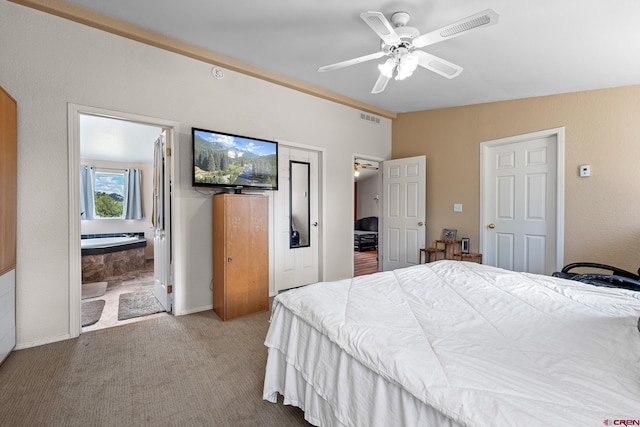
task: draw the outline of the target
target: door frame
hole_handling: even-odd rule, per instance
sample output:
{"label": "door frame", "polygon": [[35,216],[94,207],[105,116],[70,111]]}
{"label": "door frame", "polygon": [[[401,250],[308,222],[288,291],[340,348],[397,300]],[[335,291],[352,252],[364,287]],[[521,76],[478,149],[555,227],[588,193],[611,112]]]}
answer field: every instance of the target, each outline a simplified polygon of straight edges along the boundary
{"label": "door frame", "polygon": [[[167,129],[167,140],[173,149],[168,164],[171,169],[171,174],[174,178],[178,172],[177,166],[179,163],[178,150],[175,146],[176,139],[179,134],[179,123],[163,119],[95,107],[68,103],[68,134],[69,212],[69,329],[71,338],[80,336],[81,330],[81,290],[82,280],[81,247],[80,243],[81,235],[80,203],[79,198],[80,137],[79,116],[83,114],[113,118],[161,127]],[[170,203],[173,214],[170,220],[171,230],[175,230],[175,218],[178,213],[175,208],[176,195],[174,191]],[[173,289],[174,295],[174,302],[173,313],[176,314],[176,306],[180,307],[179,283],[174,283]],[[170,254],[170,258],[174,260],[170,268],[170,277],[174,278],[174,282],[178,282],[173,267],[175,260],[174,254]],[[175,254],[175,244],[171,249]]]}
{"label": "door frame", "polygon": [[[378,176],[379,192],[380,197],[379,202],[379,213],[384,212],[382,176],[382,162],[389,159],[373,156],[367,154],[353,153],[350,166],[351,176],[352,180],[351,199],[351,206],[354,207],[356,202],[355,185],[355,178],[353,175],[353,169],[356,159],[359,159],[378,162],[379,164]],[[382,271],[382,262],[384,254],[383,247],[383,243],[384,237],[380,231],[383,229],[383,218],[381,214],[378,215],[378,264],[377,266],[378,272]],[[355,272],[353,237],[351,239],[351,266],[352,278]],[[351,236],[355,235],[354,234],[355,221],[351,221]]]}
{"label": "door frame", "polygon": [[480,211],[479,234],[479,245],[481,253],[487,253],[488,238],[487,237],[487,215],[488,204],[486,200],[486,187],[489,183],[487,178],[488,168],[487,164],[489,151],[492,148],[502,145],[524,142],[533,139],[544,138],[552,136],[556,137],[556,217],[556,251],[555,270],[558,271],[564,266],[564,204],[565,196],[564,192],[565,184],[565,127],[559,127],[525,134],[517,135],[493,140],[485,141],[480,144]]}

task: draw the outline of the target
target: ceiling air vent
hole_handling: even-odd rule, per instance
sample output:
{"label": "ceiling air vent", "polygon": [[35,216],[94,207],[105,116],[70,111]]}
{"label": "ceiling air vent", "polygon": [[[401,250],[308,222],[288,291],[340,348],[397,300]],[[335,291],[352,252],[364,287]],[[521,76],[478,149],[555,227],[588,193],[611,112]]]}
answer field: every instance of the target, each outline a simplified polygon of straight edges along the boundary
{"label": "ceiling air vent", "polygon": [[487,15],[483,15],[471,20],[461,23],[457,25],[453,25],[447,28],[440,32],[441,37],[449,37],[456,34],[468,31],[481,26],[491,23],[491,18]]}
{"label": "ceiling air vent", "polygon": [[364,113],[360,113],[360,118],[371,123],[379,124],[380,122],[380,118],[376,116]]}

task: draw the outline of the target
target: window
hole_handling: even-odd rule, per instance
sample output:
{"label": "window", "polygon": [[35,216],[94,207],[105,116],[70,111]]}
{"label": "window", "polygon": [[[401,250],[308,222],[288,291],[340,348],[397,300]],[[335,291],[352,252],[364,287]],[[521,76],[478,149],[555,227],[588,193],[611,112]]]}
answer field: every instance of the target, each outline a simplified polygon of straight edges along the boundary
{"label": "window", "polygon": [[82,165],[80,169],[80,199],[81,219],[85,220],[104,219],[126,219],[139,220],[144,219],[141,187],[142,175],[141,170],[136,168],[121,169],[97,168],[92,166]]}
{"label": "window", "polygon": [[123,219],[123,209],[125,196],[124,185],[125,179],[124,170],[104,170],[96,169],[94,183],[94,196],[95,218],[106,218]]}

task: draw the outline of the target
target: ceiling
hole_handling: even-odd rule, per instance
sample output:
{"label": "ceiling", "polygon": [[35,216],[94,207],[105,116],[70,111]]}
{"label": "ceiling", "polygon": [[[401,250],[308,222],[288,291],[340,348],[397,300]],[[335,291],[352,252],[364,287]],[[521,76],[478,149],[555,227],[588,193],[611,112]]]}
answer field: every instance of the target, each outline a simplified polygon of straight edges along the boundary
{"label": "ceiling", "polygon": [[154,144],[162,132],[162,128],[123,120],[97,116],[80,114],[80,153],[81,159],[107,161],[123,163],[152,163],[154,154]]}
{"label": "ceiling", "polygon": [[379,170],[379,162],[373,161],[367,159],[355,158],[354,161],[354,172],[357,170],[358,174],[357,175],[354,173],[354,182],[360,182],[376,176]]}
{"label": "ceiling", "polygon": [[[410,1],[348,0],[273,0],[266,2],[250,0],[221,1],[183,0],[179,2],[148,0],[68,0],[73,4],[102,14],[241,61],[268,71],[277,73],[392,112],[407,112],[635,84],[640,84],[640,53],[637,48],[640,37],[640,0],[550,0],[528,1],[498,0],[416,0]],[[384,62],[384,58],[325,73],[316,72],[318,67],[376,52],[380,49],[380,39],[359,16],[362,11],[380,11],[388,18],[395,11],[407,11],[412,16],[408,25],[418,28],[421,35],[488,8],[499,13],[499,24],[423,48],[426,51],[463,67],[462,75],[450,80],[421,68],[405,81],[391,80],[383,94],[370,94],[378,75],[377,64]]]}

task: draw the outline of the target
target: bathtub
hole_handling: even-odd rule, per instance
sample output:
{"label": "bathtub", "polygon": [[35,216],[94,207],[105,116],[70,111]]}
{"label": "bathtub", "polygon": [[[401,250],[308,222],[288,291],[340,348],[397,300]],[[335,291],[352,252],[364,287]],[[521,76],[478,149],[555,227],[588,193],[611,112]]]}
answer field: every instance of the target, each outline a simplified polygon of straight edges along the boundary
{"label": "bathtub", "polygon": [[117,252],[126,250],[146,247],[146,239],[141,236],[124,236],[120,237],[111,237],[97,238],[81,239],[81,251],[83,256],[88,255],[96,255]]}
{"label": "bathtub", "polygon": [[140,236],[123,236],[121,237],[90,238],[81,240],[81,248],[84,249],[99,248],[114,247],[118,246],[127,245],[140,240]]}
{"label": "bathtub", "polygon": [[82,269],[82,279],[83,283],[102,281],[107,278],[117,276],[144,268],[145,262],[145,248],[147,243],[143,235],[131,236],[92,238],[81,239]]}

